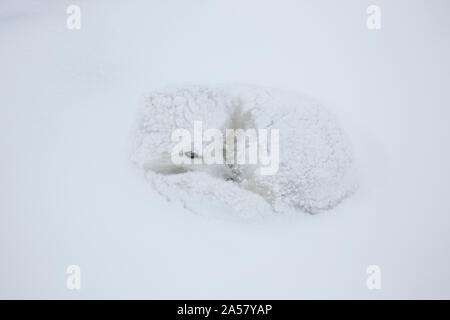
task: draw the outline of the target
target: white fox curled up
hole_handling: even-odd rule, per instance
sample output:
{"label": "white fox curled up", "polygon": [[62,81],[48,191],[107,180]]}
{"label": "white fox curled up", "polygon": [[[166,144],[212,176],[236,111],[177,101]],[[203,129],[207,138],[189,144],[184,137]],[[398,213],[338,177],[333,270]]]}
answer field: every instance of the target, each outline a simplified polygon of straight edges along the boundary
{"label": "white fox curled up", "polygon": [[[328,110],[312,99],[298,94],[270,88],[245,86],[215,87],[190,86],[168,88],[146,95],[139,110],[132,141],[132,159],[144,172],[157,191],[171,201],[181,202],[184,207],[198,214],[213,216],[236,216],[246,218],[300,211],[308,213],[317,213],[334,207],[355,191],[357,186],[353,156],[348,138]],[[256,156],[258,147],[264,147],[270,163],[258,161],[249,163],[241,160],[248,159],[254,150]],[[180,129],[193,135],[195,142],[184,141],[188,148],[180,148],[180,140],[174,139],[174,132]],[[259,134],[257,143],[244,140],[252,135],[241,135],[243,143],[235,142],[238,136],[227,136],[232,130]],[[223,136],[207,137],[209,129],[221,130]],[[201,160],[208,152],[213,155],[217,161],[213,163]],[[262,132],[267,133],[275,129],[278,136],[262,137]],[[273,174],[260,174],[268,166],[274,167]],[[180,157],[182,161],[173,162],[174,149]],[[240,147],[241,157],[230,155]]]}

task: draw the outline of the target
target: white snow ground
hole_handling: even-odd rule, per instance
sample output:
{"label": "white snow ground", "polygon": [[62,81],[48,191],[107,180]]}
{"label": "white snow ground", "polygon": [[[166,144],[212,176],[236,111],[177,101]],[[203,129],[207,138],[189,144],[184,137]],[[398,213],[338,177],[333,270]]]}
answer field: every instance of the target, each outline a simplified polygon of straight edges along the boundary
{"label": "white snow ground", "polygon": [[[382,10],[382,30],[368,31],[365,10],[373,1],[174,1],[0,1],[0,298],[419,298],[450,298],[450,199],[449,140],[450,24],[447,15],[450,4],[446,0],[376,1]],[[159,196],[131,164],[125,147],[141,93],[176,83],[247,83],[288,89],[309,94],[328,106],[336,115],[352,141],[360,176],[359,192],[329,212],[311,216],[303,214],[287,218],[268,218],[251,224],[199,217]],[[66,266],[74,264],[82,267],[81,291],[66,289]],[[67,5],[79,4],[82,16],[82,29],[77,31],[66,30]],[[380,265],[382,273],[382,290],[366,289],[367,265]]]}

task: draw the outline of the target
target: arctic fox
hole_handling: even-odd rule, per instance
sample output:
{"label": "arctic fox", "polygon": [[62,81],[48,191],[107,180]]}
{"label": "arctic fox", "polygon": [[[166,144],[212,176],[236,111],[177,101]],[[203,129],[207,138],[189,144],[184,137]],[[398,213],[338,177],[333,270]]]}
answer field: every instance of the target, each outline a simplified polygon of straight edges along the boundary
{"label": "arctic fox", "polygon": [[[274,89],[254,87],[227,87],[215,88],[192,86],[183,88],[169,88],[149,94],[144,100],[137,120],[132,160],[147,173],[148,178],[159,192],[169,199],[181,201],[186,208],[198,213],[211,214],[211,210],[218,210],[232,215],[249,217],[258,215],[297,210],[309,213],[315,213],[332,208],[353,192],[357,186],[352,153],[348,139],[331,114],[323,107],[313,100],[297,94]],[[261,162],[250,164],[226,161],[218,164],[206,164],[201,161],[187,161],[175,164],[171,156],[177,142],[170,138],[176,129],[194,130],[195,121],[201,121],[203,127],[219,129],[224,135],[222,149],[224,159],[229,152],[235,152],[234,136],[230,141],[225,135],[226,130],[275,129],[279,132],[278,143],[279,153],[276,173],[272,175],[260,174]],[[204,145],[190,148],[179,154],[189,160],[201,158],[208,142],[203,141]],[[275,151],[274,145],[267,143],[267,154]],[[251,152],[251,146],[246,143],[244,151]]]}

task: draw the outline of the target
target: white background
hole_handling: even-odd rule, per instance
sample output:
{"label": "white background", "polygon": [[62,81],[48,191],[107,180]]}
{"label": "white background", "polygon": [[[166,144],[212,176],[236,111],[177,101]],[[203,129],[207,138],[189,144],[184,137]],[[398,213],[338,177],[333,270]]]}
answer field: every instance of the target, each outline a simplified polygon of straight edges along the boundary
{"label": "white background", "polygon": [[[275,1],[196,0],[142,1],[33,1],[1,0],[0,5],[0,298],[257,298],[450,298],[450,173],[449,130],[450,108],[450,2],[444,0],[384,1],[345,0]],[[312,217],[301,213],[295,218],[278,217],[254,223],[224,221],[196,216],[158,196],[129,161],[126,146],[141,93],[168,85],[189,83],[266,85],[306,93],[320,100],[335,113],[352,140],[357,159],[361,186],[356,194],[332,211]],[[366,8],[373,3],[381,6],[382,30],[376,31],[366,29]],[[366,289],[366,266],[374,264],[382,267],[382,290]],[[81,291],[66,289],[66,267],[73,264],[81,266]],[[72,3],[81,7],[81,30],[66,29],[66,8]]]}

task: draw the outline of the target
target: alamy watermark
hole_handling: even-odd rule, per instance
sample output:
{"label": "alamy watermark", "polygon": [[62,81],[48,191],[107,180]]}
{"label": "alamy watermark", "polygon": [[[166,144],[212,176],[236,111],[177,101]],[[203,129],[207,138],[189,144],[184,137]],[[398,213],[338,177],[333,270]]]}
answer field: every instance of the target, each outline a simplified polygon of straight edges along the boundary
{"label": "alamy watermark", "polygon": [[369,15],[366,22],[366,25],[369,30],[380,30],[381,28],[381,9],[379,6],[375,5],[371,5],[367,7],[366,12]]}
{"label": "alamy watermark", "polygon": [[[174,130],[171,136],[171,140],[177,144],[172,148],[171,156],[172,162],[177,165],[220,164],[245,164],[260,165],[258,173],[262,175],[272,175],[276,174],[279,168],[279,129],[226,129],[224,134],[220,129],[210,128],[203,132],[203,126],[202,121],[194,121],[194,134],[193,141],[190,131],[186,129],[178,129]],[[270,148],[267,147],[270,142]]]}
{"label": "alamy watermark", "polygon": [[367,274],[369,274],[369,276],[366,281],[366,285],[367,289],[372,290],[380,290],[381,288],[381,268],[377,265],[369,265],[366,270]]}
{"label": "alamy watermark", "polygon": [[66,13],[70,15],[67,17],[66,24],[67,29],[72,30],[77,30],[81,29],[81,10],[79,6],[77,5],[71,5],[67,7],[66,12]]}
{"label": "alamy watermark", "polygon": [[81,268],[77,265],[71,265],[67,267],[66,272],[68,275],[66,282],[66,285],[67,289],[72,290],[77,290],[81,289]]}

